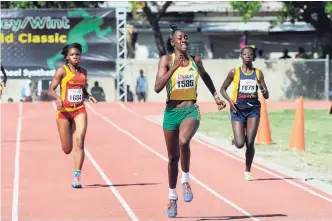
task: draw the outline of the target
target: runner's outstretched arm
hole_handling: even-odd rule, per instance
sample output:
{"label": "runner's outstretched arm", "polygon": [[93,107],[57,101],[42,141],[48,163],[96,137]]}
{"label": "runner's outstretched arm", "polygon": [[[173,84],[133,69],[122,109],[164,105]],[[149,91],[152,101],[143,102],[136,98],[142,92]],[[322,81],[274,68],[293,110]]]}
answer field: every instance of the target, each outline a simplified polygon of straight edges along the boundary
{"label": "runner's outstretched arm", "polygon": [[218,94],[216,90],[213,82],[210,76],[206,71],[202,63],[202,61],[199,56],[195,56],[194,60],[198,68],[198,71],[203,81],[207,87],[210,91],[214,98],[220,110],[226,107],[226,103],[220,99]]}
{"label": "runner's outstretched arm", "polygon": [[260,71],[260,80],[258,81],[258,85],[261,91],[264,98],[267,99],[269,98],[269,92],[266,85],[262,71]]}
{"label": "runner's outstretched arm", "polygon": [[60,67],[55,73],[52,80],[48,90],[48,95],[54,99],[58,101],[62,100],[61,99],[59,95],[57,95],[55,91],[59,84],[60,84],[65,72],[64,68],[62,67]]}
{"label": "runner's outstretched arm", "polygon": [[195,56],[194,60],[198,68],[199,73],[203,81],[213,96],[217,96],[218,94],[216,90],[213,82],[211,78],[204,68],[201,60],[200,57],[196,56]]}
{"label": "runner's outstretched arm", "polygon": [[230,70],[227,76],[222,84],[221,89],[220,87],[220,92],[223,97],[229,102],[233,102],[232,101],[228,94],[227,93],[227,89],[232,82],[234,78],[235,73],[235,69],[231,69],[233,70]]}
{"label": "runner's outstretched arm", "polygon": [[179,57],[174,60],[176,61],[172,67],[167,71],[168,56],[166,55],[165,55],[161,57],[161,58],[158,65],[158,72],[156,78],[154,89],[156,93],[160,93],[163,89],[169,80],[170,78],[179,66],[183,59]]}

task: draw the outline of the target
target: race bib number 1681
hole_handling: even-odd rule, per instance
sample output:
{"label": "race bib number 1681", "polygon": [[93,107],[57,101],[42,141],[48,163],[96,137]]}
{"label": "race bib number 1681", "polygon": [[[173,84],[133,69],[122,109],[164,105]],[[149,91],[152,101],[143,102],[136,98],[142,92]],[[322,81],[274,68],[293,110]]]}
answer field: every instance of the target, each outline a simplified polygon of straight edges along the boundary
{"label": "race bib number 1681", "polygon": [[81,102],[83,99],[83,94],[82,89],[69,89],[68,91],[68,95],[67,100],[70,102]]}

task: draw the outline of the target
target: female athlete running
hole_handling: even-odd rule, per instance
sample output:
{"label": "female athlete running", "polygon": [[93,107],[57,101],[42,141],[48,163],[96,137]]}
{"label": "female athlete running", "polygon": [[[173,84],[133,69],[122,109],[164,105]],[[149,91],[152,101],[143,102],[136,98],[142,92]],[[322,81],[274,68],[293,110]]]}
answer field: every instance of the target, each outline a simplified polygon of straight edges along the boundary
{"label": "female athlete running", "polygon": [[[254,59],[254,52],[253,48],[246,46],[241,50],[242,66],[231,70],[222,85],[220,91],[222,95],[230,104],[230,112],[234,137],[234,143],[237,148],[243,148],[244,144],[246,144],[246,157],[245,180],[254,180],[250,171],[255,152],[254,143],[256,136],[260,118],[260,113],[261,105],[258,96],[258,89],[259,87],[265,99],[269,99],[269,94],[262,71],[254,67],[252,63]],[[229,97],[226,91],[228,87],[233,81],[233,91],[232,98]]]}
{"label": "female athlete running", "polygon": [[[97,103],[96,99],[88,94],[86,90],[87,71],[79,66],[82,50],[81,45],[77,43],[72,43],[74,44],[67,45],[62,49],[62,53],[67,62],[57,70],[53,78],[48,91],[49,96],[55,99],[57,107],[56,114],[56,120],[61,142],[62,148],[65,154],[70,154],[74,146],[75,150],[74,161],[74,175],[72,183],[72,188],[81,188],[82,186],[79,182],[85,155],[84,152],[84,143],[87,127],[87,115],[84,103],[84,98],[88,98],[91,103]],[[57,95],[55,91],[60,83],[60,95]]]}
{"label": "female athlete running", "polygon": [[187,54],[189,44],[188,40],[188,36],[183,30],[177,29],[176,25],[170,26],[173,30],[167,42],[167,49],[171,54],[162,56],[159,62],[158,69],[154,89],[158,94],[166,85],[167,93],[167,105],[164,112],[163,128],[169,159],[168,167],[169,189],[169,202],[167,212],[169,217],[175,217],[177,214],[177,198],[176,186],[178,174],[178,163],[181,157],[182,179],[182,190],[185,203],[189,202],[193,199],[193,195],[190,184],[189,170],[190,164],[190,141],[196,132],[199,126],[200,118],[199,108],[196,103],[197,95],[197,85],[199,75],[201,77],[213,96],[217,105],[219,110],[223,109],[226,105],[224,101],[221,101],[216,91],[213,83],[210,77],[204,68],[201,59],[197,56],[191,56]]}

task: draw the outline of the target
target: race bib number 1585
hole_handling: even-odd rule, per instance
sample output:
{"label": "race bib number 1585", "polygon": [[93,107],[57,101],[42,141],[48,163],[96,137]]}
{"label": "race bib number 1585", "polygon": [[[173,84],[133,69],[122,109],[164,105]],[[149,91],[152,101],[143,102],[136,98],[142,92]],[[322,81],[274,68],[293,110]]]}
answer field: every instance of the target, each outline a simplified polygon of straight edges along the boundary
{"label": "race bib number 1585", "polygon": [[177,76],[176,81],[175,88],[178,89],[187,89],[194,88],[195,86],[195,79],[193,74],[189,74],[187,75],[181,75]]}
{"label": "race bib number 1585", "polygon": [[81,102],[83,99],[83,94],[82,89],[69,89],[68,92],[68,96],[67,100],[70,102]]}

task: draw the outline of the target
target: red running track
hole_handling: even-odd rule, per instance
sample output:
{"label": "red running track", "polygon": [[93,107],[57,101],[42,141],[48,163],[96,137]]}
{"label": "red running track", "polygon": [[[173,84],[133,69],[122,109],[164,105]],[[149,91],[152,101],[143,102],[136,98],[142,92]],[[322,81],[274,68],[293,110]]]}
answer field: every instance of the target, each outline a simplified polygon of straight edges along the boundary
{"label": "red running track", "polygon": [[[46,220],[51,221],[62,220],[69,221],[130,220],[169,220],[166,214],[168,189],[167,172],[167,155],[161,126],[145,119],[144,115],[162,114],[163,106],[159,104],[127,104],[128,109],[117,104],[101,103],[94,107],[87,106],[89,120],[86,141],[86,156],[83,171],[83,189],[74,189],[70,187],[73,170],[73,154],[65,155],[61,150],[55,119],[55,109],[51,103],[24,103],[20,104],[2,104],[1,159],[2,172],[1,195],[1,221],[29,221]],[[183,202],[179,185],[178,219],[183,220],[316,220],[332,220],[332,201],[331,196],[291,178],[287,181],[276,178],[268,172],[253,168],[256,181],[246,182],[243,178],[244,162],[193,139],[191,144],[192,154],[191,168],[194,199],[190,204]],[[284,176],[276,171],[271,171],[279,176]],[[15,156],[19,158],[15,165]],[[179,172],[179,182],[182,177]],[[209,108],[202,107],[203,111]],[[21,128],[17,122],[21,122]]]}

